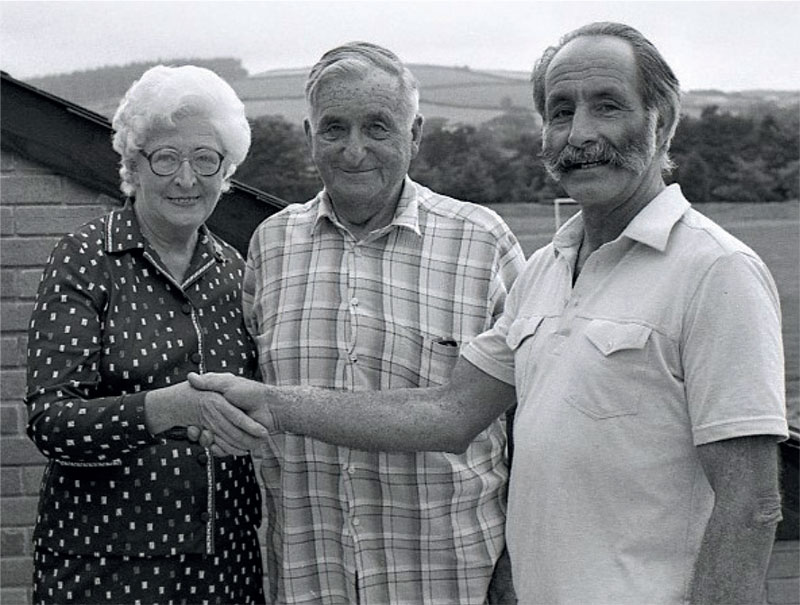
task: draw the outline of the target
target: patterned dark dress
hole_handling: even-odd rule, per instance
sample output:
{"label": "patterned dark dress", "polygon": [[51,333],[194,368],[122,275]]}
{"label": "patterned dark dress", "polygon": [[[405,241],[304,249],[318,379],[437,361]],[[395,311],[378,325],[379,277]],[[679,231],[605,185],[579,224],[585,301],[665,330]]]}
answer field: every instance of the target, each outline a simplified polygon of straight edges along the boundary
{"label": "patterned dark dress", "polygon": [[183,283],[176,283],[143,236],[131,205],[125,206],[63,238],[50,257],[40,285],[30,324],[28,358],[28,434],[48,460],[40,491],[39,512],[34,532],[34,603],[263,603],[261,558],[257,532],[261,518],[261,495],[250,456],[214,458],[207,450],[185,439],[185,429],[154,436],[146,429],[144,410],[145,391],[182,382],[188,372],[225,371],[252,377],[257,371],[254,350],[242,323],[240,289],[244,261],[234,249],[202,228],[195,252]]}

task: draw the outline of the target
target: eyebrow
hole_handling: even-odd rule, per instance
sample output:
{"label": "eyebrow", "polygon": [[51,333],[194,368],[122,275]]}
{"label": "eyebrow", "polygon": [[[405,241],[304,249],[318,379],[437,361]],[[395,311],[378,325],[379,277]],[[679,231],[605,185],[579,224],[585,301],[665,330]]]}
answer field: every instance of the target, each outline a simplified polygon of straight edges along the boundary
{"label": "eyebrow", "polygon": [[388,123],[393,124],[395,123],[394,114],[389,111],[375,111],[369,113],[365,115],[365,122],[371,122],[380,121]]}
{"label": "eyebrow", "polygon": [[612,86],[608,86],[595,91],[593,91],[589,98],[603,97],[626,98],[629,96],[626,90],[619,87]]}
{"label": "eyebrow", "polygon": [[[611,86],[606,86],[596,90],[588,91],[588,95],[586,95],[589,100],[594,100],[600,98],[612,98],[618,100],[629,100],[630,96],[625,90],[619,87]],[[546,97],[545,101],[546,107],[560,103],[567,102],[572,102],[573,96],[567,93],[559,92]]]}

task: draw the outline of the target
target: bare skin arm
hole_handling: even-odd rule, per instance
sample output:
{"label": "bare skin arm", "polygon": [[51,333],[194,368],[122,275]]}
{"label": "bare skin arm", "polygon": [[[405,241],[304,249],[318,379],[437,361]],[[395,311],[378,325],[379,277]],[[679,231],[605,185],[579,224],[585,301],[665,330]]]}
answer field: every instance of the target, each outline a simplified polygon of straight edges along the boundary
{"label": "bare skin arm", "polygon": [[691,596],[691,603],[762,603],[765,576],[777,523],[781,520],[780,497],[778,487],[777,446],[773,436],[760,435],[730,439],[698,446],[698,451],[702,465],[715,494],[715,505],[706,530],[694,572]]}
{"label": "bare skin arm", "polygon": [[515,388],[493,378],[461,358],[454,369],[450,384],[441,387],[351,392],[334,391],[310,387],[276,387],[225,374],[189,374],[189,381],[195,388],[219,392],[232,403],[266,426],[289,432],[306,435],[335,444],[364,450],[401,451],[434,451],[463,452],[474,438],[515,401]]}

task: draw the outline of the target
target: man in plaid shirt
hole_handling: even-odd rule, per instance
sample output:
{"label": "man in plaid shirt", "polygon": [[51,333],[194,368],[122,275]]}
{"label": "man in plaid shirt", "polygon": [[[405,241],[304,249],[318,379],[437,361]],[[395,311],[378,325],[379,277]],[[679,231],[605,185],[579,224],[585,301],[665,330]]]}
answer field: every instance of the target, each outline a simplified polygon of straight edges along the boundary
{"label": "man in plaid shirt", "polygon": [[[305,89],[310,113],[303,126],[325,188],[310,202],[292,205],[260,224],[250,243],[243,293],[246,323],[257,344],[263,381],[277,385],[308,385],[349,392],[445,384],[462,346],[491,326],[503,309],[506,294],[525,260],[521,248],[506,224],[490,209],[442,196],[412,181],[406,174],[421,141],[423,118],[418,114],[419,94],[415,78],[392,52],[369,43],[353,43],[328,51],[311,70]],[[279,603],[446,604],[486,603],[494,568],[503,553],[506,577],[509,573],[504,536],[508,466],[505,423],[495,420],[461,455],[442,453],[399,453],[355,450],[292,434],[273,432],[266,445],[262,465],[268,514],[266,549],[270,599]]]}

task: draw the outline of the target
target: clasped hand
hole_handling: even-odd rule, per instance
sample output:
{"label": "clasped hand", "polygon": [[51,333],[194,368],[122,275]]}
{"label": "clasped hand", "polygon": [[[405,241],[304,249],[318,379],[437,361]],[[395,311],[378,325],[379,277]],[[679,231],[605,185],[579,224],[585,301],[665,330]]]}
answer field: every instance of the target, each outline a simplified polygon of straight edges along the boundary
{"label": "clasped hand", "polygon": [[189,385],[197,390],[221,395],[226,403],[222,404],[215,398],[210,399],[215,402],[202,425],[189,427],[188,432],[189,438],[210,449],[216,455],[243,455],[249,450],[256,449],[259,441],[267,436],[269,428],[276,428],[276,421],[265,404],[261,391],[262,383],[228,373],[208,373],[204,374],[190,373],[187,377]]}

